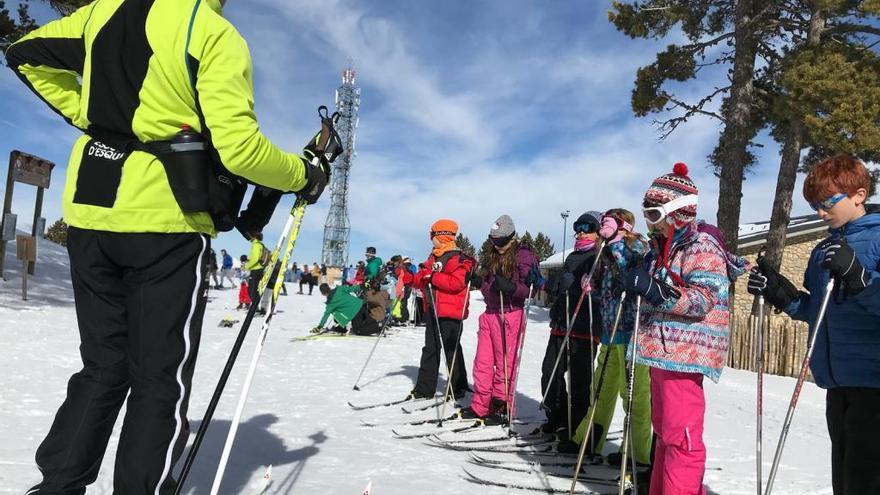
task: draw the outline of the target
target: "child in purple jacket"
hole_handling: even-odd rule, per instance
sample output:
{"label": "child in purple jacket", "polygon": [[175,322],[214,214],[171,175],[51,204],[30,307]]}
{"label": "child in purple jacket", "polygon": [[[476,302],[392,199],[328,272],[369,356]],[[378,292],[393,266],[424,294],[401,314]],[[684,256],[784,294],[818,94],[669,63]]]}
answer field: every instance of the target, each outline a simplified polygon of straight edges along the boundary
{"label": "child in purple jacket", "polygon": [[515,388],[516,356],[523,328],[524,306],[529,294],[528,277],[538,262],[531,250],[517,239],[513,221],[508,215],[501,215],[492,226],[489,233],[489,239],[493,246],[488,258],[485,279],[478,280],[487,308],[479,319],[478,342],[473,368],[473,394],[471,406],[462,410],[462,417],[478,419],[486,423],[500,424],[508,413],[513,414],[510,406]]}

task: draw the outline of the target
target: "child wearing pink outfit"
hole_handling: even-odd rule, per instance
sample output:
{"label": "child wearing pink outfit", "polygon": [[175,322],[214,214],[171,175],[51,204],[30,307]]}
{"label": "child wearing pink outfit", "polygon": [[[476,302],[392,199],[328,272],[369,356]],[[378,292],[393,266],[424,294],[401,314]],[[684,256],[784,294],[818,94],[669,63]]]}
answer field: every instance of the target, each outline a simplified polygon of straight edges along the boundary
{"label": "child wearing pink outfit", "polygon": [[714,234],[712,227],[696,224],[698,189],[687,174],[687,167],[679,162],[672,172],[654,180],[644,197],[643,212],[651,234],[651,250],[642,266],[635,267],[624,274],[622,285],[628,296],[641,296],[642,306],[636,337],[636,348],[628,353],[636,363],[650,367],[652,422],[657,438],[650,484],[650,495],[702,495],[707,492],[702,482],[705,468],[706,452],[703,435],[706,406],[703,383],[705,377],[718,382],[727,357],[729,334],[729,288],[737,276],[745,272],[745,260],[728,253],[719,235]]}
{"label": "child wearing pink outfit", "polygon": [[487,423],[500,424],[508,413],[513,414],[509,407],[515,389],[516,357],[523,328],[524,306],[529,294],[528,279],[538,261],[527,245],[522,245],[517,238],[513,222],[509,216],[503,214],[492,226],[488,235],[493,247],[489,256],[484,279],[475,278],[472,283],[479,285],[486,304],[486,310],[479,318],[477,349],[473,367],[473,394],[471,406],[462,410],[462,417],[482,420]]}

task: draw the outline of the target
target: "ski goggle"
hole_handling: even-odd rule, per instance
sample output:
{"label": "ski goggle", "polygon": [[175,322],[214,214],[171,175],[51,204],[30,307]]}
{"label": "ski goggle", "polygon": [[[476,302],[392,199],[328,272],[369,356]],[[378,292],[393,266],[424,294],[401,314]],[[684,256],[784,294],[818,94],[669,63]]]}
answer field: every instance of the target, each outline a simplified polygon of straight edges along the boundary
{"label": "ski goggle", "polygon": [[598,232],[598,227],[592,223],[587,222],[585,223],[577,223],[572,226],[576,234],[583,233],[593,233]]}
{"label": "ski goggle", "polygon": [[842,193],[838,193],[822,201],[816,202],[810,202],[809,204],[814,211],[818,211],[821,209],[827,212],[835,206],[839,202],[847,196],[846,194]]}
{"label": "ski goggle", "polygon": [[515,235],[515,232],[507,236],[495,238],[497,237],[490,237],[488,238],[492,245],[499,248],[504,246],[508,244],[512,240]]}
{"label": "ski goggle", "polygon": [[646,221],[649,225],[655,225],[661,222],[665,219],[668,221],[669,215],[678,210],[685,207],[697,205],[698,195],[686,195],[679,197],[660,206],[643,208],[643,214]]}

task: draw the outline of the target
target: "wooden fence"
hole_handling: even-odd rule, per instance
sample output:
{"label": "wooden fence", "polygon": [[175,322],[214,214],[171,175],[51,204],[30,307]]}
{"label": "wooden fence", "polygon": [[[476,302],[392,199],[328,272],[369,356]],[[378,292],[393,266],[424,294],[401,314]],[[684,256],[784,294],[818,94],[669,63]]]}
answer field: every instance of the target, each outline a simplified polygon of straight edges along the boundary
{"label": "wooden fence", "polygon": [[[764,330],[764,373],[785,376],[797,376],[800,371],[807,346],[808,328],[805,323],[792,321],[788,317],[767,315],[765,319]],[[756,317],[750,316],[743,318],[731,314],[731,336],[729,345],[728,366],[735,368],[756,371],[755,351],[756,347]],[[807,378],[812,381],[812,376],[808,372]]]}

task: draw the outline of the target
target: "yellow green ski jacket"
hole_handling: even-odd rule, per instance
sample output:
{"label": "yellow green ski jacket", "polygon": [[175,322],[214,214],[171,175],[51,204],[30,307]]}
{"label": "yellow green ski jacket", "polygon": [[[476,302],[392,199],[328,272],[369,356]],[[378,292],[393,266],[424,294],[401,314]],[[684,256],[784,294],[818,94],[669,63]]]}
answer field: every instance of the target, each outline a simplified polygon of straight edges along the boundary
{"label": "yellow green ski jacket", "polygon": [[70,156],[63,196],[64,219],[69,224],[79,228],[118,232],[198,232],[216,234],[208,213],[183,214],[174,198],[162,164],[153,155],[140,151],[122,152],[102,143],[88,134],[129,136],[145,143],[171,140],[185,123],[211,140],[223,165],[231,172],[257,184],[284,191],[298,191],[306,185],[305,162],[296,155],[280,150],[261,133],[253,109],[252,64],[247,44],[233,26],[221,16],[220,0],[97,0],[66,17],[47,24],[8,47],[6,61],[28,87],[66,120],[85,133],[75,143]]}

